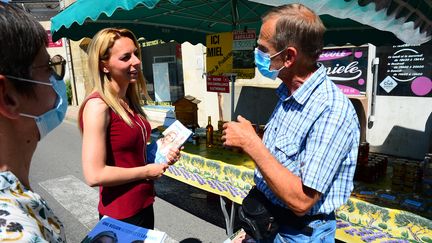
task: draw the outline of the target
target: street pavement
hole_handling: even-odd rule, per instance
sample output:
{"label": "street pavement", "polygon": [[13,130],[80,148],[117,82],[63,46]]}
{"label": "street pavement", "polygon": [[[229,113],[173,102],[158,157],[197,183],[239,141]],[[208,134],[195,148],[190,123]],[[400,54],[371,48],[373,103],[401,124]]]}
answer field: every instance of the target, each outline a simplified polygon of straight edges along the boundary
{"label": "street pavement", "polygon": [[[81,138],[76,121],[79,107],[69,106],[65,122],[40,142],[33,158],[30,174],[31,188],[43,196],[60,220],[64,223],[68,242],[80,242],[98,221],[97,205],[98,201],[98,193],[97,188],[92,188],[86,185],[84,181],[81,166]],[[205,242],[222,242],[227,238],[225,230],[224,219],[217,196],[198,189],[164,176],[155,183],[157,197],[154,205],[155,213],[155,228],[167,233],[169,237],[166,242],[188,242],[192,243]]]}

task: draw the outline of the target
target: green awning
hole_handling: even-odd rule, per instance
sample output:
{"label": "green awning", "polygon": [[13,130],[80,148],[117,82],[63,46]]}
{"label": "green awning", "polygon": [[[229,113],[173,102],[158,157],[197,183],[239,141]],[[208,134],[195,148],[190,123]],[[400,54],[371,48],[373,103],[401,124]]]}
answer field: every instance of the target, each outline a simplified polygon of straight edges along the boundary
{"label": "green awning", "polygon": [[243,0],[230,1],[180,0],[122,0],[118,1],[108,0],[104,1],[96,0],[78,0],[51,19],[52,24],[51,29],[54,41],[62,37],[66,37],[75,40],[85,37],[91,37],[99,30],[106,27],[122,27],[130,29],[139,37],[143,37],[149,40],[160,39],[167,41],[174,40],[181,42],[188,41],[194,44],[199,43],[205,43],[205,37],[206,33],[230,32],[234,29],[242,29],[246,28],[259,30],[261,23],[260,16],[272,7]]}
{"label": "green awning", "polygon": [[[432,37],[432,0],[328,0],[302,0],[301,3],[312,9],[319,15],[328,15],[338,18],[338,20],[330,20],[324,17],[323,20],[328,30],[328,34],[330,39],[341,38],[350,38],[345,36],[347,33],[353,35],[353,38],[365,39],[386,38],[388,33],[392,33],[400,40],[408,44],[422,44],[430,41]],[[278,6],[284,4],[300,2],[296,0],[251,0],[251,1],[273,6]],[[356,22],[357,24],[351,22],[351,25],[348,20]],[[386,36],[378,36],[383,34]]]}
{"label": "green awning", "polygon": [[[227,32],[236,29],[254,29],[258,32],[261,25],[261,16],[272,7],[252,1],[258,1],[273,5],[278,5],[293,2],[289,0],[196,0],[114,0],[78,0],[62,11],[51,19],[52,24],[51,29],[54,41],[64,37],[74,40],[78,40],[84,37],[91,37],[99,30],[106,27],[121,27],[130,29],[139,37],[143,37],[148,40],[160,39],[166,41],[174,40],[180,43],[187,41],[193,44],[205,43],[205,34]],[[417,44],[426,42],[431,39],[431,21],[432,13],[415,18],[413,23],[408,16],[403,20],[397,15],[387,15],[388,8],[377,9],[378,3],[364,4],[372,1],[326,0],[320,1],[310,0],[301,2],[309,6],[320,15],[328,30],[325,36],[325,44],[342,45],[349,43],[356,45],[371,43],[377,45],[389,44],[393,45],[406,43]],[[424,9],[432,7],[431,0],[417,0],[417,2],[426,2]],[[396,2],[394,0],[376,2]],[[407,4],[415,0],[406,1]],[[418,5],[414,9],[418,10]]]}

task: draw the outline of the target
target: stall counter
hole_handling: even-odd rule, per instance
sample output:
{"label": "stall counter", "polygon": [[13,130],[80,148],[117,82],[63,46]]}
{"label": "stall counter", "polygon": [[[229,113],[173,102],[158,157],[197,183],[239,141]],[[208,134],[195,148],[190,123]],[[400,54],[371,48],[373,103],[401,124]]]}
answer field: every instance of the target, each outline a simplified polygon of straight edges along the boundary
{"label": "stall counter", "polygon": [[[175,165],[168,168],[166,175],[184,183],[221,196],[221,204],[225,219],[228,234],[232,234],[235,214],[235,203],[232,204],[230,216],[228,213],[222,196],[240,205],[243,199],[254,184],[253,177],[255,165],[251,159],[245,154],[222,148],[206,148],[204,144],[196,145],[186,144],[180,160]],[[336,239],[347,242],[432,242],[432,220],[417,215],[406,211],[382,207],[361,200],[352,196],[346,204],[336,211],[337,223]]]}

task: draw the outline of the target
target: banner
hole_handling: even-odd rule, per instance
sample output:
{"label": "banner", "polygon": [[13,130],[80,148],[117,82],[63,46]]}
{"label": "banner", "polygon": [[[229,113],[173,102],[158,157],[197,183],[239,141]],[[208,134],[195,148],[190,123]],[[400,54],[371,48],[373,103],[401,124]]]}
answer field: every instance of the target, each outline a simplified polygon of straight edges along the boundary
{"label": "banner", "polygon": [[232,73],[232,46],[233,38],[232,32],[226,32],[222,33],[219,33],[206,36],[206,44],[207,48],[206,55],[206,63],[207,75],[214,76],[218,76],[222,75],[226,73]]}
{"label": "banner", "polygon": [[341,89],[344,94],[349,95],[365,95],[366,91],[368,59],[368,46],[364,47],[353,47],[329,48],[324,49],[318,60],[320,62],[326,67],[328,77]]}
{"label": "banner", "polygon": [[377,48],[377,55],[380,59],[379,70],[377,95],[394,96],[432,97],[432,46],[422,45],[410,46],[412,45],[404,45],[400,46],[386,46]]}
{"label": "banner", "polygon": [[255,74],[254,54],[253,51],[256,44],[256,34],[254,29],[243,31],[226,32],[208,35],[206,37],[206,44],[207,48],[206,57],[206,67],[208,76],[221,76],[230,73],[235,73],[237,74],[236,78],[245,79],[249,79],[254,78]]}
{"label": "banner", "polygon": [[249,29],[245,31],[243,30],[239,30],[233,31],[233,44],[232,48],[233,56],[233,73],[237,73],[237,78],[250,79],[254,78],[255,74],[255,69],[254,54],[253,50],[256,45],[256,34],[254,29]]}
{"label": "banner", "polygon": [[48,46],[49,48],[54,47],[62,47],[63,45],[61,37],[58,41],[54,42],[52,40],[52,35],[50,30],[46,30],[46,31],[48,38]]}

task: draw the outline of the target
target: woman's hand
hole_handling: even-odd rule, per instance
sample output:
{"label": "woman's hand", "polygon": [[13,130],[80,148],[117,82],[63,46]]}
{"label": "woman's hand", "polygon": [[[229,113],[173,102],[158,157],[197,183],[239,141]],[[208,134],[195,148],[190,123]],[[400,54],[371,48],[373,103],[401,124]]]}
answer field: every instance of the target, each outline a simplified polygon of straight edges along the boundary
{"label": "woman's hand", "polygon": [[168,164],[149,164],[144,166],[145,169],[146,167],[146,179],[150,180],[154,180],[160,178],[168,167]]}
{"label": "woman's hand", "polygon": [[168,165],[172,165],[174,164],[180,159],[181,155],[181,149],[182,151],[184,147],[182,146],[180,149],[176,148],[171,148],[168,153],[166,157],[167,159],[167,163]]}

